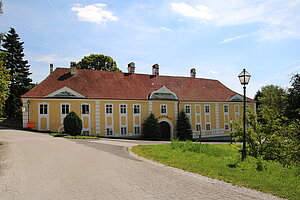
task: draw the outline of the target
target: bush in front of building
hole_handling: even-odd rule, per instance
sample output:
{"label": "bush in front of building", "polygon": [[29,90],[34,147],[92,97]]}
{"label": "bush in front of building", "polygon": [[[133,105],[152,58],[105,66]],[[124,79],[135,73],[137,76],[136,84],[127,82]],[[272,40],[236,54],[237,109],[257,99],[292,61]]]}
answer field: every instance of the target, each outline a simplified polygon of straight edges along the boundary
{"label": "bush in front of building", "polygon": [[179,140],[191,140],[192,138],[192,132],[191,125],[189,119],[184,111],[181,111],[179,114],[176,125],[176,130],[177,136]]}
{"label": "bush in front of building", "polygon": [[75,112],[71,111],[64,119],[64,127],[65,133],[73,136],[80,135],[82,130],[82,121]]}
{"label": "bush in front of building", "polygon": [[143,137],[147,139],[159,139],[160,135],[160,130],[158,121],[155,117],[153,113],[152,112],[144,122],[142,127]]}

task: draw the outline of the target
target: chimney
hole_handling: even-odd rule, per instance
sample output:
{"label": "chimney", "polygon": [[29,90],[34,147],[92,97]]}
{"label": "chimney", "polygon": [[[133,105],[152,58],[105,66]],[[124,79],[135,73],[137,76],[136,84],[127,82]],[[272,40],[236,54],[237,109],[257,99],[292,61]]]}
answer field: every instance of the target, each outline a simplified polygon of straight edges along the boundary
{"label": "chimney", "polygon": [[50,63],[50,75],[53,71],[53,65],[54,64]]}
{"label": "chimney", "polygon": [[135,63],[134,62],[130,62],[128,65],[128,73],[133,74],[135,73]]}
{"label": "chimney", "polygon": [[70,62],[70,69],[71,75],[76,75],[76,62]]}
{"label": "chimney", "polygon": [[159,65],[158,64],[154,64],[152,67],[152,75],[157,76],[159,75]]}
{"label": "chimney", "polygon": [[192,78],[196,78],[196,70],[197,69],[193,68],[190,70],[190,77]]}

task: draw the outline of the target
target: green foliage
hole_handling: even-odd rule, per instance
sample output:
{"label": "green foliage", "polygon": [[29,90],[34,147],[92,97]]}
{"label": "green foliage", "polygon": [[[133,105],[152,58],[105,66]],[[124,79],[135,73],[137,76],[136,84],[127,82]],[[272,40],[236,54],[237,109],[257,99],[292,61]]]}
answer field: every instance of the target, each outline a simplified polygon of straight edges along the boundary
{"label": "green foliage", "polygon": [[4,60],[4,53],[2,52],[0,52],[0,116],[4,115],[3,114],[3,110],[5,102],[9,95],[9,86],[11,77],[8,70],[3,66]]}
{"label": "green foliage", "polygon": [[30,76],[28,61],[24,59],[23,46],[23,42],[18,41],[20,40],[19,35],[15,32],[14,28],[10,28],[9,32],[4,37],[2,45],[4,49],[0,51],[5,52],[4,67],[9,71],[11,78],[11,82],[9,86],[10,90],[10,94],[6,101],[5,106],[5,113],[7,118],[16,120],[21,121],[22,114],[21,107],[22,107],[21,96],[22,95],[27,92],[32,80],[28,77]]}
{"label": "green foliage", "polygon": [[64,119],[64,127],[65,133],[74,136],[79,135],[81,134],[82,126],[82,121],[75,112],[71,111]]}
{"label": "green foliage", "polygon": [[149,139],[158,139],[160,136],[160,130],[158,121],[155,117],[153,113],[150,113],[150,114],[147,119],[146,118],[143,124],[142,129],[143,137]]}
{"label": "green foliage", "polygon": [[291,119],[296,119],[300,120],[300,74],[294,74],[291,80],[291,85],[292,87],[288,89],[288,99],[287,112],[287,116]]}
{"label": "green foliage", "polygon": [[[264,192],[273,194],[282,197],[290,199],[299,199],[300,193],[299,183],[300,181],[300,168],[296,166],[285,167],[280,163],[273,161],[267,161],[249,156],[242,162],[240,160],[240,154],[238,151],[240,145],[231,144],[213,145],[206,145],[200,144],[202,153],[184,150],[180,147],[193,145],[196,143],[175,141],[175,142],[171,144],[134,146],[131,151],[146,158],[171,166],[213,178],[219,179],[237,185],[257,189]],[[194,149],[194,147],[184,147],[182,148]],[[174,148],[174,145],[181,146]]]}
{"label": "green foliage", "polygon": [[[274,160],[279,162],[285,165],[299,165],[299,154],[300,150],[299,135],[299,129],[300,127],[299,122],[295,122],[285,123],[286,118],[275,115],[272,109],[265,106],[261,107],[259,115],[260,119],[263,119],[263,123],[257,120],[257,116],[254,112],[249,110],[246,116],[246,122],[247,126],[246,131],[247,154],[256,158],[260,157],[266,160]],[[239,121],[233,122],[234,132],[233,132],[237,140],[241,141],[243,132],[243,122],[241,118]]]}
{"label": "green foliage", "polygon": [[192,132],[191,125],[189,119],[186,115],[184,111],[181,111],[179,114],[176,124],[176,130],[177,136],[179,139],[180,140],[191,140],[192,138]]}
{"label": "green foliage", "polygon": [[109,56],[108,56],[101,54],[92,54],[88,56],[84,56],[84,58],[76,64],[79,69],[89,69],[93,70],[106,71],[121,72],[121,71],[117,66],[116,62]]}

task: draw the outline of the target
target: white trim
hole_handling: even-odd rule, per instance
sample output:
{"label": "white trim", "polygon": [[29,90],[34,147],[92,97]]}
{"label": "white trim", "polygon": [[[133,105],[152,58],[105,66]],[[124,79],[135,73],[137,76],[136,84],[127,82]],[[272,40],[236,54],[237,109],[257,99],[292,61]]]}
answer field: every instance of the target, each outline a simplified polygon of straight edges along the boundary
{"label": "white trim", "polygon": [[[74,96],[75,94],[75,97],[85,98],[86,97],[81,94],[73,90],[66,86],[64,86],[64,87],[57,90],[48,95],[44,96],[47,97],[56,97],[54,96],[62,92],[68,92],[73,94]],[[65,97],[68,98],[74,98],[72,97]]]}
{"label": "white trim", "polygon": [[219,116],[220,118],[219,113],[219,104],[217,103],[215,103],[215,110],[216,120],[215,118],[216,122],[216,129],[219,129]]}
{"label": "white trim", "polygon": [[[224,123],[223,127],[224,125],[224,130],[225,128],[225,124],[228,124],[230,120],[229,115],[230,117],[230,108],[228,104],[224,104],[223,107],[223,111]],[[227,111],[229,112],[225,112],[225,106],[227,106]]]}
{"label": "white trim", "polygon": [[232,101],[236,99],[238,99],[238,101],[233,101],[235,102],[239,102],[243,101],[243,96],[239,94],[235,94],[235,95],[231,97],[226,101]]}
{"label": "white trim", "polygon": [[[38,130],[41,131],[49,131],[49,111],[50,111],[49,107],[49,103],[41,102],[42,103],[38,103]],[[40,105],[47,105],[47,114],[41,114],[40,111]],[[46,124],[47,122],[46,129],[41,129],[41,118],[46,118]]]}
{"label": "white trim", "polygon": [[240,105],[239,104],[235,104],[234,107],[234,114],[235,120],[238,120],[240,116]]}
{"label": "white trim", "polygon": [[[82,132],[81,131],[82,135],[84,131],[89,131],[89,135],[91,135],[91,126],[90,121],[91,121],[90,119],[91,107],[89,103],[81,103],[80,106],[80,110],[82,122],[83,123]],[[83,114],[82,106],[84,105],[88,105],[89,109],[89,110],[88,114]],[[84,118],[88,118],[88,128],[84,128]]]}
{"label": "white trim", "polygon": [[152,113],[153,109],[152,101],[149,101],[149,115]]}
{"label": "white trim", "polygon": [[95,124],[96,134],[100,134],[101,133],[100,129],[101,131],[100,126],[100,103],[99,101],[95,101],[95,111],[96,109],[95,116]]}
{"label": "white trim", "polygon": [[[115,136],[114,125],[114,104],[110,103],[105,103],[107,104],[104,104],[105,122],[105,136]],[[107,105],[111,105],[112,113],[107,113],[106,110]],[[107,118],[110,117],[111,117],[112,124],[110,125],[107,124],[107,120],[108,122]],[[112,133],[112,135],[107,135],[107,130],[108,128],[111,129]]]}
{"label": "white trim", "polygon": [[[124,103],[120,103],[122,104],[119,104],[119,131],[120,131],[119,135],[122,136],[128,136],[128,116],[127,118],[128,114],[127,116],[128,110],[128,105]],[[125,113],[121,113],[121,106],[125,106]],[[121,134],[121,130],[122,128],[126,128],[126,132],[125,134]],[[122,117],[125,117],[125,125],[122,125]]]}
{"label": "white trim", "polygon": [[[141,135],[141,114],[142,110],[141,108],[141,104],[133,104],[132,107],[133,105],[132,110],[132,115],[133,131],[133,135]],[[137,105],[139,106],[139,113],[134,113],[134,106]],[[139,134],[135,134],[135,127],[139,127],[139,130],[140,128]],[[137,116],[139,120],[137,125],[136,123],[135,125],[135,119]]]}
{"label": "white trim", "polygon": [[173,138],[174,136],[174,129],[173,131],[174,127],[172,123],[169,119],[163,118],[161,119],[160,120],[159,118],[158,123],[163,122],[167,122],[170,126],[170,138]]}

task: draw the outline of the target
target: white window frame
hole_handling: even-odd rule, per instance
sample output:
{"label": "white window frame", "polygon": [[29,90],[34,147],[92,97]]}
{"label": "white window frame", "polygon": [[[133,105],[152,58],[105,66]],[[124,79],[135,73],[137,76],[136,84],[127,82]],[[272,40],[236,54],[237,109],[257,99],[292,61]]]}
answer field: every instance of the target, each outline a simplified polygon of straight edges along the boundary
{"label": "white window frame", "polygon": [[119,111],[121,115],[126,115],[127,113],[127,104],[120,104],[119,107]]}
{"label": "white window frame", "polygon": [[[230,127],[228,123],[224,123],[224,130],[230,130]],[[226,129],[226,127],[227,127],[227,128]]]}
{"label": "white window frame", "polygon": [[[207,104],[205,105],[204,106],[204,113],[207,115],[211,114],[210,113],[210,109],[211,111],[210,107],[211,106]],[[207,111],[206,107],[207,109],[208,107],[208,113]]]}
{"label": "white window frame", "polygon": [[[61,120],[61,124],[63,124],[64,119],[71,111],[71,104],[69,103],[61,103],[60,106],[60,112]],[[69,112],[67,113],[63,113],[63,106],[68,106],[69,108]]]}
{"label": "white window frame", "polygon": [[[205,130],[207,131],[211,131],[211,123],[206,123],[205,126]],[[209,129],[206,128],[209,126]]]}
{"label": "white window frame", "polygon": [[[229,112],[229,105],[225,104],[227,105],[223,105],[223,110],[224,114],[228,114]],[[227,107],[227,112],[225,108]]]}
{"label": "white window frame", "polygon": [[[140,115],[141,111],[141,105],[139,104],[133,104],[133,115]],[[138,111],[140,112],[136,113],[135,112],[135,107],[138,107]]]}
{"label": "white window frame", "polygon": [[[196,123],[196,131],[201,132],[202,130],[201,124],[200,123]],[[200,128],[199,129],[199,127],[200,127]]]}
{"label": "white window frame", "polygon": [[[50,111],[49,107],[50,107],[49,103],[41,102],[43,103],[38,103],[38,130],[42,131],[46,131],[49,130],[49,111]],[[46,118],[47,122],[47,126],[45,130],[43,129],[41,129],[41,118]],[[44,112],[43,113],[40,113],[40,108],[41,106],[45,106],[46,105],[47,107],[47,114],[44,114]],[[43,107],[43,112],[44,110],[44,109]]]}
{"label": "white window frame", "polygon": [[120,129],[120,136],[128,135],[127,126],[121,126]]}
{"label": "white window frame", "polygon": [[[105,132],[106,136],[114,136],[113,128],[111,127],[106,127],[106,128]],[[108,134],[108,129],[109,131],[111,134]]]}
{"label": "white window frame", "polygon": [[[141,133],[141,127],[139,126],[134,126],[134,135],[140,135]],[[137,130],[138,130],[138,131],[137,132]]]}
{"label": "white window frame", "polygon": [[[189,115],[191,114],[191,105],[185,105],[185,113]],[[188,109],[189,112],[187,112]]]}
{"label": "white window frame", "polygon": [[[105,114],[108,115],[113,115],[113,104],[109,103],[110,104],[105,104]],[[110,111],[108,114],[107,109],[111,109],[111,113]],[[107,107],[110,106],[110,108]]]}
{"label": "white window frame", "polygon": [[[90,107],[90,104],[86,103],[81,103],[81,114],[84,115],[90,115],[90,109],[91,111]],[[83,106],[88,106],[88,113],[83,113],[84,109],[83,110]]]}
{"label": "white window frame", "polygon": [[[47,103],[39,103],[39,114],[42,115],[48,115],[49,113],[49,104]],[[46,108],[47,113],[44,113],[45,109],[44,106],[48,106]],[[42,107],[43,113],[41,113],[41,105]]]}
{"label": "white window frame", "polygon": [[[167,114],[168,113],[167,108],[167,104],[160,104],[160,114]],[[163,107],[165,106],[165,110],[164,108],[165,112],[161,112],[163,111]]]}

